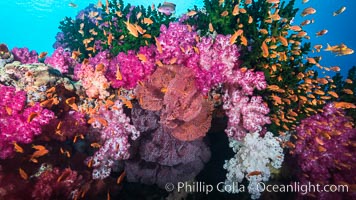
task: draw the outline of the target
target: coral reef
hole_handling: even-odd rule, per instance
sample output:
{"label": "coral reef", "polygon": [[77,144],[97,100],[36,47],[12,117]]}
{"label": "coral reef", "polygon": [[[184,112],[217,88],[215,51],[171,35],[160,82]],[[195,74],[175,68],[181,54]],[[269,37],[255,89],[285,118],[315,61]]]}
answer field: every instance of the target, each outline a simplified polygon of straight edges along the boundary
{"label": "coral reef", "polygon": [[59,85],[63,85],[67,90],[73,91],[80,88],[79,86],[74,84],[69,78],[61,76],[55,69],[42,63],[30,64],[22,64],[18,62],[8,63],[4,68],[0,68],[0,83],[13,86],[20,90],[25,90],[27,93],[27,101],[32,102],[37,102],[42,101],[46,99],[46,91],[52,87]]}

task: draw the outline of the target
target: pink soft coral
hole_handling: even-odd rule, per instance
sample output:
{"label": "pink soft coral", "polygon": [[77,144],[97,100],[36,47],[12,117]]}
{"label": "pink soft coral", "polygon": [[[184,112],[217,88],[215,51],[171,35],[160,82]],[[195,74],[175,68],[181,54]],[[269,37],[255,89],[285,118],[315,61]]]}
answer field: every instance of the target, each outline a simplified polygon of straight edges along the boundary
{"label": "pink soft coral", "polygon": [[[141,47],[136,55],[135,51],[130,50],[126,53],[121,52],[111,61],[109,69],[105,76],[111,81],[112,88],[116,88],[123,87],[127,89],[132,89],[136,86],[138,82],[143,80],[152,73],[155,67],[154,50],[153,46],[148,47]],[[137,56],[138,54],[141,59]]]}
{"label": "pink soft coral", "polygon": [[169,24],[169,28],[164,25],[160,26],[160,34],[157,40],[160,44],[162,48],[162,52],[157,51],[157,55],[156,59],[162,60],[163,64],[172,64],[172,59],[177,59],[175,64],[185,65],[189,57],[195,53],[193,48],[196,44],[196,37],[198,36],[195,31],[189,30],[188,26],[177,22],[173,22]]}
{"label": "pink soft coral", "polygon": [[209,36],[203,37],[201,39],[197,45],[199,52],[198,54],[193,54],[189,59],[187,63],[187,67],[193,69],[195,73],[197,85],[202,92],[206,94],[211,88],[219,83],[230,82],[231,78],[234,74],[234,71],[239,70],[240,63],[238,59],[240,55],[238,51],[238,47],[235,45],[230,45],[230,37],[222,35],[217,35],[215,39]]}
{"label": "pink soft coral", "polygon": [[51,56],[46,58],[44,62],[47,64],[51,65],[54,68],[58,70],[62,73],[68,73],[69,69],[69,68],[73,68],[78,64],[75,60],[71,58],[71,52],[66,50],[62,48],[64,47],[58,47]]}
{"label": "pink soft coral", "polygon": [[77,79],[78,78],[81,82],[89,98],[96,98],[103,99],[109,96],[109,92],[106,90],[108,89],[110,85],[104,74],[105,74],[105,67],[101,62],[96,65],[89,64],[83,63],[80,68],[79,70],[77,67],[76,74],[75,73]]}
{"label": "pink soft coral", "polygon": [[263,72],[253,72],[249,70],[245,72],[238,71],[234,71],[235,77],[229,79],[229,83],[225,92],[223,99],[224,104],[223,107],[226,112],[227,116],[229,117],[228,126],[225,131],[229,137],[232,137],[237,140],[242,140],[247,132],[254,132],[264,125],[271,123],[270,118],[266,116],[269,112],[269,109],[267,105],[263,103],[262,97],[258,96],[254,96],[250,98],[248,95],[252,95],[255,88],[259,90],[266,88],[266,83]]}
{"label": "pink soft coral", "polygon": [[14,152],[13,144],[14,142],[27,144],[31,142],[34,136],[41,134],[41,129],[43,125],[48,124],[50,120],[54,118],[54,114],[50,111],[41,107],[38,103],[30,107],[26,107],[26,92],[22,91],[18,91],[13,87],[6,86],[0,85],[0,95],[1,97],[0,102],[0,158],[4,159],[12,156]]}
{"label": "pink soft coral", "polygon": [[94,121],[92,122],[92,126],[100,130],[102,145],[98,151],[89,159],[94,169],[92,175],[93,179],[103,179],[109,176],[113,165],[115,161],[128,159],[130,156],[129,147],[130,149],[129,136],[132,140],[136,140],[140,136],[140,132],[136,130],[134,126],[130,124],[130,120],[123,111],[122,105],[121,101],[117,100],[111,108],[107,109],[102,107],[97,115],[93,116]]}

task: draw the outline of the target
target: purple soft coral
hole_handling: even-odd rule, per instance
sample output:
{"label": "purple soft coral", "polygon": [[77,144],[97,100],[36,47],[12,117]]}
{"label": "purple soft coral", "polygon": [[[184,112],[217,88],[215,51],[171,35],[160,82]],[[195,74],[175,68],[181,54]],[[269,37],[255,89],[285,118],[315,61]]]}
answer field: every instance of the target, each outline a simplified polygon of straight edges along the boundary
{"label": "purple soft coral", "polygon": [[[328,184],[347,184],[352,185],[356,184],[354,177],[356,177],[356,173],[355,165],[356,161],[354,145],[356,141],[356,129],[352,128],[353,124],[350,118],[346,117],[344,112],[335,108],[332,104],[328,104],[324,108],[322,113],[314,115],[303,120],[300,125],[296,128],[298,139],[296,143],[295,153],[297,154],[298,163],[301,168],[302,173],[300,177],[301,184],[316,183],[323,185]],[[343,197],[345,199],[355,199],[355,193],[335,193],[334,197],[332,198],[326,193],[320,192],[322,193],[316,193],[318,199],[340,199]]]}
{"label": "purple soft coral", "polygon": [[4,159],[12,156],[14,152],[13,144],[14,142],[27,144],[31,142],[34,136],[41,134],[41,129],[43,125],[48,124],[50,120],[54,118],[54,114],[50,111],[41,107],[38,103],[30,107],[26,107],[26,92],[22,91],[16,91],[16,88],[0,85],[0,96],[3,96],[0,100],[0,145],[0,158]]}
{"label": "purple soft coral", "polygon": [[38,61],[38,54],[35,50],[29,51],[29,49],[27,48],[16,48],[16,47],[11,50],[13,51],[11,51],[14,56],[14,60],[19,61],[23,64],[28,64],[37,63]]}
{"label": "purple soft coral", "polygon": [[51,65],[54,68],[58,70],[62,73],[68,73],[69,69],[70,68],[74,68],[74,67],[79,64],[75,60],[71,58],[71,52],[69,51],[67,51],[61,47],[58,47],[51,56],[46,58],[44,62],[47,64]]}

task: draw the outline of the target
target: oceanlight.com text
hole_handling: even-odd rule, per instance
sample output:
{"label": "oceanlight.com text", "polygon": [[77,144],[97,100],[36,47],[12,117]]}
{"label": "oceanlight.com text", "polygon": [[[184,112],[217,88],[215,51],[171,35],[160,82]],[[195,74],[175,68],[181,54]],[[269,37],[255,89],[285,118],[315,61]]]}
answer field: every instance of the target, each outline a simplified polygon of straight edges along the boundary
{"label": "oceanlight.com text", "polygon": [[[256,189],[260,192],[268,192],[279,193],[296,192],[304,195],[308,193],[312,193],[317,192],[317,193],[324,192],[348,192],[349,190],[348,185],[324,185],[308,183],[309,184],[300,184],[299,182],[295,182],[291,184],[283,185],[272,184],[268,184],[261,182],[257,184]],[[206,182],[178,182],[177,186],[172,183],[166,183],[166,190],[170,192],[176,189],[178,192],[197,193],[203,193],[208,194],[214,191],[221,192],[231,192],[233,193],[248,192],[248,188],[244,185],[237,182],[234,182],[230,184],[226,185],[225,182],[220,182],[215,185],[204,183]]]}

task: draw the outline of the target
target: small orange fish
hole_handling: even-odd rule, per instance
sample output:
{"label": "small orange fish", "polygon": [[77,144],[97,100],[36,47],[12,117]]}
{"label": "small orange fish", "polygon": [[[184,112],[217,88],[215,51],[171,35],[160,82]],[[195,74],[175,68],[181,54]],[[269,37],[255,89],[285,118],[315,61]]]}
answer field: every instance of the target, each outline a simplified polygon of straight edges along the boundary
{"label": "small orange fish", "polygon": [[122,78],[123,80],[122,75],[120,71],[119,67],[117,67],[116,78],[118,80],[122,80]]}
{"label": "small orange fish", "polygon": [[247,176],[253,176],[262,174],[262,172],[260,171],[252,171],[254,172],[250,172]]}
{"label": "small orange fish", "polygon": [[28,180],[28,176],[26,172],[21,168],[19,168],[19,173],[22,179],[27,180]]}
{"label": "small orange fish", "polygon": [[264,40],[261,47],[262,51],[263,54],[261,55],[266,58],[269,56],[269,52],[268,47],[265,41]]}
{"label": "small orange fish", "polygon": [[232,10],[232,15],[235,16],[239,14],[239,6],[237,3],[234,7],[233,12]]}
{"label": "small orange fish", "polygon": [[5,106],[5,111],[6,109],[7,114],[11,116],[12,114],[12,109],[9,107]]}
{"label": "small orange fish", "polygon": [[123,180],[126,175],[126,173],[124,170],[117,179],[117,184],[120,184]]}
{"label": "small orange fish", "polygon": [[352,95],[353,93],[354,92],[350,89],[343,89],[342,91],[347,94],[348,94]]}
{"label": "small orange fish", "polygon": [[136,55],[139,59],[140,60],[144,62],[148,61],[147,60],[146,56],[143,54],[138,54]]}
{"label": "small orange fish", "polygon": [[345,82],[349,84],[352,84],[354,82],[350,79],[346,79]]}
{"label": "small orange fish", "polygon": [[40,59],[44,58],[47,54],[47,52],[41,52],[38,57]]}
{"label": "small orange fish", "polygon": [[47,149],[42,145],[32,145],[32,148],[38,150],[36,151],[41,151]]}
{"label": "small orange fish", "polygon": [[272,4],[273,2],[275,4],[280,2],[280,0],[267,0],[267,2]]}
{"label": "small orange fish", "polygon": [[253,21],[253,20],[252,16],[249,16],[248,22],[250,25]]}
{"label": "small orange fish", "polygon": [[260,29],[259,32],[263,34],[268,34],[268,31],[265,29]]}
{"label": "small orange fish", "polygon": [[197,12],[193,10],[189,12],[186,14],[186,15],[190,17],[196,15],[197,13]]}
{"label": "small orange fish", "polygon": [[325,29],[322,30],[317,32],[316,35],[316,36],[320,36],[324,35],[329,31]]}
{"label": "small orange fish", "polygon": [[33,112],[28,116],[27,121],[29,124],[35,117],[39,116],[39,114],[35,112]]}
{"label": "small orange fish", "polygon": [[288,28],[291,30],[296,31],[298,32],[302,30],[303,29],[299,26],[295,25]]}
{"label": "small orange fish", "polygon": [[100,144],[95,142],[96,143],[91,143],[91,145],[90,146],[94,148],[100,148],[102,146]]}
{"label": "small orange fish", "polygon": [[32,158],[36,158],[46,155],[49,151],[46,149],[42,149],[44,150],[38,150],[33,153],[31,157]]}
{"label": "small orange fish", "polygon": [[244,30],[240,29],[236,31],[235,32],[231,37],[230,40],[230,45],[234,44],[238,36],[239,36],[244,32],[242,31]]}
{"label": "small orange fish", "polygon": [[113,38],[112,34],[110,33],[107,37],[107,41],[109,46],[111,46]]}
{"label": "small orange fish", "polygon": [[245,36],[241,35],[240,37],[240,41],[242,45],[247,46],[248,44],[247,38]]}
{"label": "small orange fish", "polygon": [[19,153],[23,153],[24,151],[22,147],[20,146],[15,142],[13,143],[14,147],[14,150]]}
{"label": "small orange fish", "polygon": [[311,7],[307,7],[309,8],[306,8],[302,11],[301,16],[304,17],[308,15],[315,14],[316,12],[317,11],[313,8]]}
{"label": "small orange fish", "polygon": [[285,37],[281,36],[278,37],[280,42],[281,42],[283,46],[288,46],[288,41]]}
{"label": "small orange fish", "polygon": [[335,98],[338,98],[339,97],[337,93],[333,91],[328,91],[328,95],[329,94]]}
{"label": "small orange fish", "polygon": [[244,14],[247,13],[246,9],[242,8],[238,10],[240,11],[239,12]]}
{"label": "small orange fish", "polygon": [[229,13],[229,12],[225,10],[226,11],[223,11],[220,15],[223,17],[227,16]]}
{"label": "small orange fish", "polygon": [[344,108],[348,109],[352,108],[356,108],[356,105],[352,104],[353,103],[343,102],[333,102],[335,108],[341,108],[346,109]]}
{"label": "small orange fish", "polygon": [[153,19],[148,18],[144,18],[143,20],[143,24],[144,23],[149,25],[155,23],[151,20]]}
{"label": "small orange fish", "polygon": [[162,47],[158,39],[155,37],[155,40],[158,52],[161,53],[163,52]]}
{"label": "small orange fish", "polygon": [[128,21],[123,23],[127,24],[126,25],[126,27],[129,31],[129,33],[135,37],[138,37],[138,32],[135,26]]}

